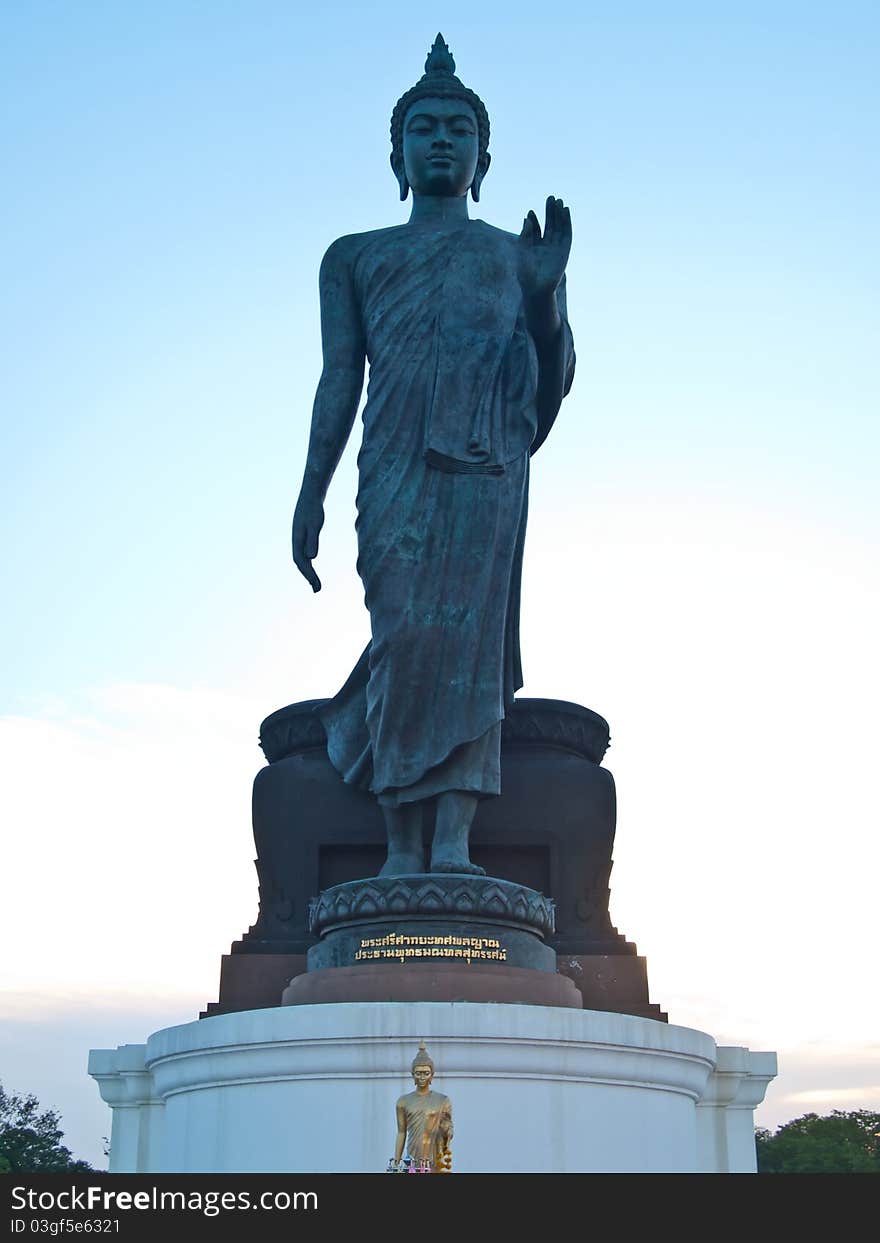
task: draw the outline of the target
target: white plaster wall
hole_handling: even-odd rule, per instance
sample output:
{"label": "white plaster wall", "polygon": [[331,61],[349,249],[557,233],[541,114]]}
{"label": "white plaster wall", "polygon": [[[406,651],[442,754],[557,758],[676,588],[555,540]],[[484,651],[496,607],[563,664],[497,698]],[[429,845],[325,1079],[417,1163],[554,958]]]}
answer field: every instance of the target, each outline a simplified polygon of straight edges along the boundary
{"label": "white plaster wall", "polygon": [[[90,1069],[115,1112],[111,1168],[189,1172],[382,1172],[394,1148],[396,1096],[410,1089],[409,1064],[423,1037],[438,1067],[435,1087],[452,1097],[455,1130],[453,1157],[456,1172],[681,1172],[754,1168],[751,1113],[775,1070],[774,1056],[718,1048],[705,1033],[630,1016],[544,1007],[461,1003],[361,1003],[270,1009],[216,1017],[156,1032],[145,1045],[93,1052]],[[121,1085],[140,1075],[138,1092],[123,1106]],[[127,1107],[130,1115],[117,1132],[116,1117]],[[114,1057],[127,1064],[114,1073]]]}
{"label": "white plaster wall", "polygon": [[98,1082],[102,1097],[112,1108],[109,1172],[155,1172],[161,1169],[161,1152],[164,1135],[164,1101],[155,1095],[153,1078],[145,1066],[146,1045],[125,1044],[114,1050],[92,1050],[89,1056],[88,1072]]}

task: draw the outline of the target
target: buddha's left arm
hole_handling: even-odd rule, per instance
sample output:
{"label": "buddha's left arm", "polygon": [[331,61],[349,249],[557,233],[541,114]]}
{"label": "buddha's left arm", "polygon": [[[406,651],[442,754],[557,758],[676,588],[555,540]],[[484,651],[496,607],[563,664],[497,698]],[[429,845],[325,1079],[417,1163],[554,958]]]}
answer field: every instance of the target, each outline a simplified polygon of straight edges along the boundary
{"label": "buddha's left arm", "polygon": [[564,275],[557,289],[538,305],[536,299],[528,309],[528,322],[538,355],[539,373],[535,403],[538,417],[538,427],[530,450],[533,455],[546,438],[554,423],[563,399],[571,388],[575,366],[575,356],[572,333],[567,319],[566,282]]}
{"label": "buddha's left arm", "polygon": [[452,1139],[453,1133],[453,1127],[451,1106],[451,1102],[448,1097],[443,1107],[440,1126],[441,1132],[447,1143]]}

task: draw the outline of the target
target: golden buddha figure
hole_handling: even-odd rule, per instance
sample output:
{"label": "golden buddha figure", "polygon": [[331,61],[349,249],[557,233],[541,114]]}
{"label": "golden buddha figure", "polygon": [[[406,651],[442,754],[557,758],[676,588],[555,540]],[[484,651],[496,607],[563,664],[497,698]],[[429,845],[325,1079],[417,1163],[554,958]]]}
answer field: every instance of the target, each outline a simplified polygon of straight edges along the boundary
{"label": "golden buddha figure", "polygon": [[453,1132],[450,1097],[433,1090],[431,1086],[434,1074],[434,1065],[422,1040],[411,1067],[415,1090],[401,1096],[396,1103],[397,1133],[394,1161],[398,1169],[405,1152],[417,1168],[427,1167],[430,1173],[450,1172],[451,1166],[451,1140]]}

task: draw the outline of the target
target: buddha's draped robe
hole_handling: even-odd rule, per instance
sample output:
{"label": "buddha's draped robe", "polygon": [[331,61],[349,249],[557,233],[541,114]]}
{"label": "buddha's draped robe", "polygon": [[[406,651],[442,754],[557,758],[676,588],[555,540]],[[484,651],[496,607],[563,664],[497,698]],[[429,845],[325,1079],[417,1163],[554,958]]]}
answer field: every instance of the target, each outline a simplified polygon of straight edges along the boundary
{"label": "buddha's draped robe", "polygon": [[[477,220],[452,231],[394,228],[350,239],[353,292],[360,310],[370,369],[358,466],[358,567],[371,620],[372,639],[342,690],[322,711],[331,761],[347,782],[371,791],[391,806],[454,790],[487,795],[500,793],[500,726],[516,690],[522,685],[519,643],[520,583],[527,510],[529,454],[537,429],[538,355],[527,329],[516,265],[518,238]],[[564,321],[554,364],[563,381],[556,405],[572,382],[574,356],[562,285],[557,298]]]}
{"label": "buddha's draped robe", "polygon": [[437,1172],[441,1157],[447,1148],[447,1136],[451,1139],[452,1129],[451,1101],[443,1094],[430,1090],[424,1095],[414,1091],[399,1098],[397,1104],[398,1128],[406,1131],[405,1154],[411,1156],[417,1164],[426,1161],[430,1163],[433,1172]]}

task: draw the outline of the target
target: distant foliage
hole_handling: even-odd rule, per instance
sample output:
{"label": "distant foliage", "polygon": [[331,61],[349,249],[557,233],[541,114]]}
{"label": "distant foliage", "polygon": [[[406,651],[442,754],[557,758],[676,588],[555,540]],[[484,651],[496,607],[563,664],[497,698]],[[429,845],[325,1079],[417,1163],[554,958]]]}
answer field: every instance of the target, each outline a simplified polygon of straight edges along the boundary
{"label": "distant foliage", "polygon": [[0,1172],[27,1173],[85,1172],[94,1168],[86,1162],[74,1159],[69,1149],[62,1144],[63,1133],[59,1125],[61,1115],[51,1110],[40,1111],[38,1099],[32,1095],[7,1094],[0,1083]]}
{"label": "distant foliage", "polygon": [[758,1173],[880,1173],[880,1113],[859,1110],[850,1112],[836,1111],[825,1117],[809,1113],[782,1126],[774,1133],[760,1127],[756,1132]]}

